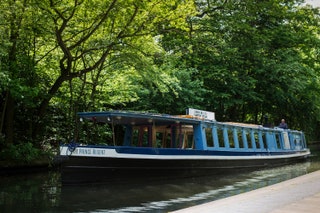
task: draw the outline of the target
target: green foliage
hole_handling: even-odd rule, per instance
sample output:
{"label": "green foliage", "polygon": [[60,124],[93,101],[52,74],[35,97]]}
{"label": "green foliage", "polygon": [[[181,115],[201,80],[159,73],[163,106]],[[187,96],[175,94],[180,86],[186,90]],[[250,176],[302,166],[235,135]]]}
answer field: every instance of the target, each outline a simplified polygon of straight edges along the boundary
{"label": "green foliage", "polygon": [[[90,144],[113,145],[113,139],[111,127],[104,124],[95,123],[91,122],[85,122],[78,124],[81,125],[80,131],[77,137],[79,138],[79,143]],[[118,140],[121,142],[122,144],[122,140]]]}
{"label": "green foliage", "polygon": [[12,144],[8,145],[5,149],[2,150],[0,155],[1,159],[0,160],[4,160],[10,162],[14,162],[18,165],[22,165],[30,163],[35,160],[38,159],[41,155],[41,151],[37,148],[34,147],[33,143],[29,142],[25,142],[27,143],[22,143],[14,145]]}
{"label": "green foliage", "polygon": [[[317,132],[320,123],[319,34],[319,9],[303,6],[299,0],[258,1],[254,0],[234,1],[195,1],[189,0],[147,1],[129,0],[37,1],[33,0],[17,1],[3,0],[0,5],[0,19],[4,21],[0,25],[0,132],[4,142],[0,145],[2,158],[21,159],[23,155],[29,155],[28,162],[36,158],[44,147],[55,147],[61,142],[68,142],[82,134],[94,143],[99,140],[91,138],[90,132],[78,132],[77,111],[96,111],[113,109],[150,110],[164,113],[181,114],[188,106],[216,112],[217,119],[261,123],[264,114],[268,114],[271,122],[275,124],[284,116],[291,127],[305,130],[312,139],[320,136]],[[97,124],[96,130],[105,140],[110,140],[110,135]]]}
{"label": "green foliage", "polygon": [[[260,123],[264,114],[272,115],[271,119],[276,126],[281,117],[285,117],[291,123],[291,127],[309,129],[308,122],[301,121],[300,117],[307,117],[319,104],[319,99],[315,97],[313,102],[303,106],[304,111],[301,104],[306,95],[320,92],[310,80],[318,77],[319,66],[314,64],[317,60],[316,54],[309,54],[316,51],[319,40],[319,35],[316,29],[319,24],[319,10],[299,6],[300,1],[257,1],[248,0],[244,1],[197,1],[199,15],[190,20],[190,33],[168,33],[163,37],[162,42],[167,51],[172,51],[176,54],[181,55],[188,67],[194,67],[199,71],[195,78],[203,79],[204,87],[208,90],[205,107],[216,112],[218,120],[234,120]],[[312,118],[319,121],[318,116]]]}
{"label": "green foliage", "polygon": [[206,91],[203,87],[203,82],[199,79],[194,79],[193,77],[197,72],[197,70],[188,68],[181,64],[181,59],[182,58],[170,55],[163,56],[158,56],[157,60],[161,61],[161,63],[155,71],[157,73],[149,84],[144,85],[145,90],[138,92],[140,99],[138,102],[134,102],[128,106],[130,109],[141,110],[151,109],[159,112],[173,114],[184,114],[186,108],[191,107],[198,108],[202,108]]}
{"label": "green foliage", "polygon": [[7,90],[9,85],[10,79],[8,73],[4,72],[0,72],[0,93],[1,93]]}
{"label": "green foliage", "polygon": [[[2,41],[0,49],[1,77],[1,121],[0,130],[6,137],[6,143],[12,143],[16,141],[30,139],[37,141],[39,147],[40,141],[57,140],[56,132],[61,132],[66,137],[71,138],[75,135],[71,130],[74,126],[75,115],[76,111],[100,109],[109,106],[121,106],[138,99],[136,90],[140,90],[141,86],[135,86],[135,77],[140,78],[148,76],[147,72],[153,65],[152,56],[161,50],[152,36],[157,34],[157,29],[165,23],[182,29],[186,27],[185,18],[193,13],[194,9],[192,1],[180,1],[172,0],[164,2],[152,1],[78,1],[74,2],[66,1],[5,1],[0,5],[1,16],[5,22],[0,27]],[[66,120],[55,123],[56,112],[60,113]],[[27,131],[22,131],[23,126],[27,126]],[[67,131],[59,131],[60,127]],[[126,73],[131,73],[127,78]]]}

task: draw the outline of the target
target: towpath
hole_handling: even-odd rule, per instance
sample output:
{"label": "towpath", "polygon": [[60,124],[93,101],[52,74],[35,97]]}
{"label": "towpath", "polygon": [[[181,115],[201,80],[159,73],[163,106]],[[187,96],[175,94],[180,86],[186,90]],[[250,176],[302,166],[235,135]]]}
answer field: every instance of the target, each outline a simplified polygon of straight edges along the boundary
{"label": "towpath", "polygon": [[299,177],[282,182],[266,187],[254,190],[246,193],[240,194],[226,198],[176,211],[173,213],[258,213],[312,213],[320,212],[320,171],[316,171]]}

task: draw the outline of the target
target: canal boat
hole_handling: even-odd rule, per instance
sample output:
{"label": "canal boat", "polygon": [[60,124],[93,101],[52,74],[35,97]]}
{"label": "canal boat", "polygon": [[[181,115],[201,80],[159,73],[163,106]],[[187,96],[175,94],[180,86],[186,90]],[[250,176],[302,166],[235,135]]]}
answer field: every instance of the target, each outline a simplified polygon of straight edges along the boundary
{"label": "canal boat", "polygon": [[148,177],[189,176],[236,171],[242,169],[255,169],[282,165],[292,163],[306,159],[310,154],[303,131],[271,127],[260,125],[230,122],[217,122],[214,113],[190,108],[185,115],[172,115],[142,112],[116,111],[92,112],[77,113],[85,128],[78,135],[82,135],[84,139],[78,139],[67,144],[60,145],[60,158],[64,160],[61,165],[61,175],[63,183],[94,181],[104,181],[121,178],[128,179],[139,176]]}

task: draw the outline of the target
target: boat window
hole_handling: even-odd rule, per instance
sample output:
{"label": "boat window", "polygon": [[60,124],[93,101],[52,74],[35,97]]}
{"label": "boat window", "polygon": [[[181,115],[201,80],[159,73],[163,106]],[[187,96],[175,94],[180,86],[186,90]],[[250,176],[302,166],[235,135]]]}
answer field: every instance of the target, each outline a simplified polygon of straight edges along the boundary
{"label": "boat window", "polygon": [[294,144],[296,149],[300,149],[303,148],[302,145],[301,141],[301,137],[298,135],[295,134],[293,135],[294,139]]}
{"label": "boat window", "polygon": [[206,136],[207,146],[210,147],[214,147],[213,139],[212,128],[206,128],[205,133],[206,131]]}
{"label": "boat window", "polygon": [[246,132],[246,136],[248,147],[249,148],[253,148],[252,145],[252,140],[250,131],[246,131],[245,134]]}
{"label": "boat window", "polygon": [[[109,145],[113,145],[112,133],[111,126],[101,123],[93,122],[85,120],[84,121],[80,123],[80,127],[77,136],[77,142],[83,144],[94,144]],[[114,133],[119,133],[121,129],[115,129],[118,131]]]}
{"label": "boat window", "polygon": [[138,142],[140,147],[148,147],[150,146],[149,141],[149,133],[150,135],[149,131],[149,127],[147,126],[141,126],[139,132],[138,138]]}
{"label": "boat window", "polygon": [[148,125],[144,126],[137,126],[133,127],[132,136],[131,146],[144,147],[150,147],[154,144],[151,143],[152,139],[152,127],[151,125]]}
{"label": "boat window", "polygon": [[250,129],[249,133],[248,131],[246,137],[247,137],[248,147],[249,148],[255,149],[259,149],[260,148],[259,137],[258,132],[253,129]]}
{"label": "boat window", "polygon": [[224,146],[225,148],[229,148],[229,143],[228,128],[227,127],[223,127],[223,140]]}
{"label": "boat window", "polygon": [[146,147],[169,148],[193,148],[194,146],[193,126],[186,126],[178,124],[172,125],[162,126],[158,126],[154,125],[138,126],[133,127],[132,135],[132,139],[131,146]]}
{"label": "boat window", "polygon": [[171,134],[169,130],[168,132],[166,132],[163,146],[161,147],[166,148],[171,148],[172,147],[171,138]]}
{"label": "boat window", "polygon": [[164,134],[165,136],[164,132],[156,132],[156,137],[155,146],[158,148],[162,147],[164,143],[164,137],[165,139]]}
{"label": "boat window", "polygon": [[138,140],[139,136],[138,138],[139,134],[139,129],[134,129],[132,133],[132,137],[131,146],[139,146]]}
{"label": "boat window", "polygon": [[157,127],[156,129],[156,133],[157,147],[159,144],[157,143],[161,141],[161,146],[159,147],[166,148],[171,148],[173,144],[172,143],[172,135],[171,130],[173,129],[169,126],[164,126],[166,127]]}
{"label": "boat window", "polygon": [[182,147],[182,144],[181,125],[171,125],[171,148],[177,148]]}
{"label": "boat window", "polygon": [[[113,136],[112,143],[109,145],[119,146],[123,145],[124,138],[125,132],[125,127],[122,125],[115,125],[113,128],[113,133],[114,131]],[[107,125],[103,125],[104,127]],[[111,128],[112,130],[112,127]]]}
{"label": "boat window", "polygon": [[219,147],[225,147],[224,140],[223,131],[223,127],[221,126],[217,126],[217,131],[218,137]]}
{"label": "boat window", "polygon": [[237,131],[238,138],[239,148],[244,148],[244,144],[242,135],[242,131],[240,128],[239,131]]}
{"label": "boat window", "polygon": [[184,131],[183,138],[183,143],[182,148],[184,148],[193,149],[194,147],[194,138],[193,133],[185,132]]}
{"label": "boat window", "polygon": [[266,149],[268,149],[267,142],[266,132],[262,132],[262,139],[263,147]]}
{"label": "boat window", "polygon": [[281,135],[280,134],[282,133],[278,132],[275,132],[275,137],[277,149],[281,149],[282,147],[281,139]]}
{"label": "boat window", "polygon": [[147,125],[142,126],[133,126],[131,141],[130,145],[140,147],[148,147],[169,148],[193,148],[194,146],[193,126],[173,125],[163,126]]}
{"label": "boat window", "polygon": [[256,131],[253,132],[256,148],[259,149],[263,148],[261,146],[260,148],[259,137],[258,132]]}
{"label": "boat window", "polygon": [[235,148],[235,143],[233,134],[233,130],[229,128],[228,129],[228,133],[229,147],[231,148]]}

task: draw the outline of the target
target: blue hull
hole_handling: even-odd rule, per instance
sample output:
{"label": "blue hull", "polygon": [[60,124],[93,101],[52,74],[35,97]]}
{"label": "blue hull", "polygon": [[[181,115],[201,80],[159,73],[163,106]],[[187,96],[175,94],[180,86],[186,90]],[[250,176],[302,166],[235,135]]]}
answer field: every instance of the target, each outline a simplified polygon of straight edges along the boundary
{"label": "blue hull", "polygon": [[[133,155],[132,158],[112,157],[100,157],[66,156],[65,162],[62,165],[62,183],[65,184],[119,181],[124,181],[130,179],[153,178],[171,178],[209,175],[234,172],[238,172],[242,170],[252,170],[289,164],[305,160],[308,156],[308,152],[290,152],[274,153],[262,152],[258,154],[253,152],[211,151],[194,150],[190,150],[135,148],[128,148],[120,147],[116,149],[118,154]],[[146,156],[139,159],[137,156]],[[169,159],[173,154],[175,158]],[[293,157],[288,157],[288,155],[296,155]],[[217,157],[219,159],[209,159],[211,158]]]}
{"label": "blue hull", "polygon": [[[62,183],[71,183],[105,181],[138,178],[154,177],[166,178],[170,176],[191,176],[212,174],[285,165],[306,159],[310,155],[303,131],[275,128],[269,128],[254,124],[216,122],[214,113],[191,109],[194,114],[182,116],[176,116],[157,114],[115,111],[78,113],[82,120],[87,122],[85,126],[86,131],[85,136],[91,136],[97,129],[97,125],[106,125],[99,132],[108,131],[112,138],[94,137],[88,137],[81,141],[86,144],[109,144],[109,146],[89,145],[81,145],[78,141],[60,147],[60,157],[65,160],[62,164]],[[94,131],[89,130],[89,123],[91,123]]]}

